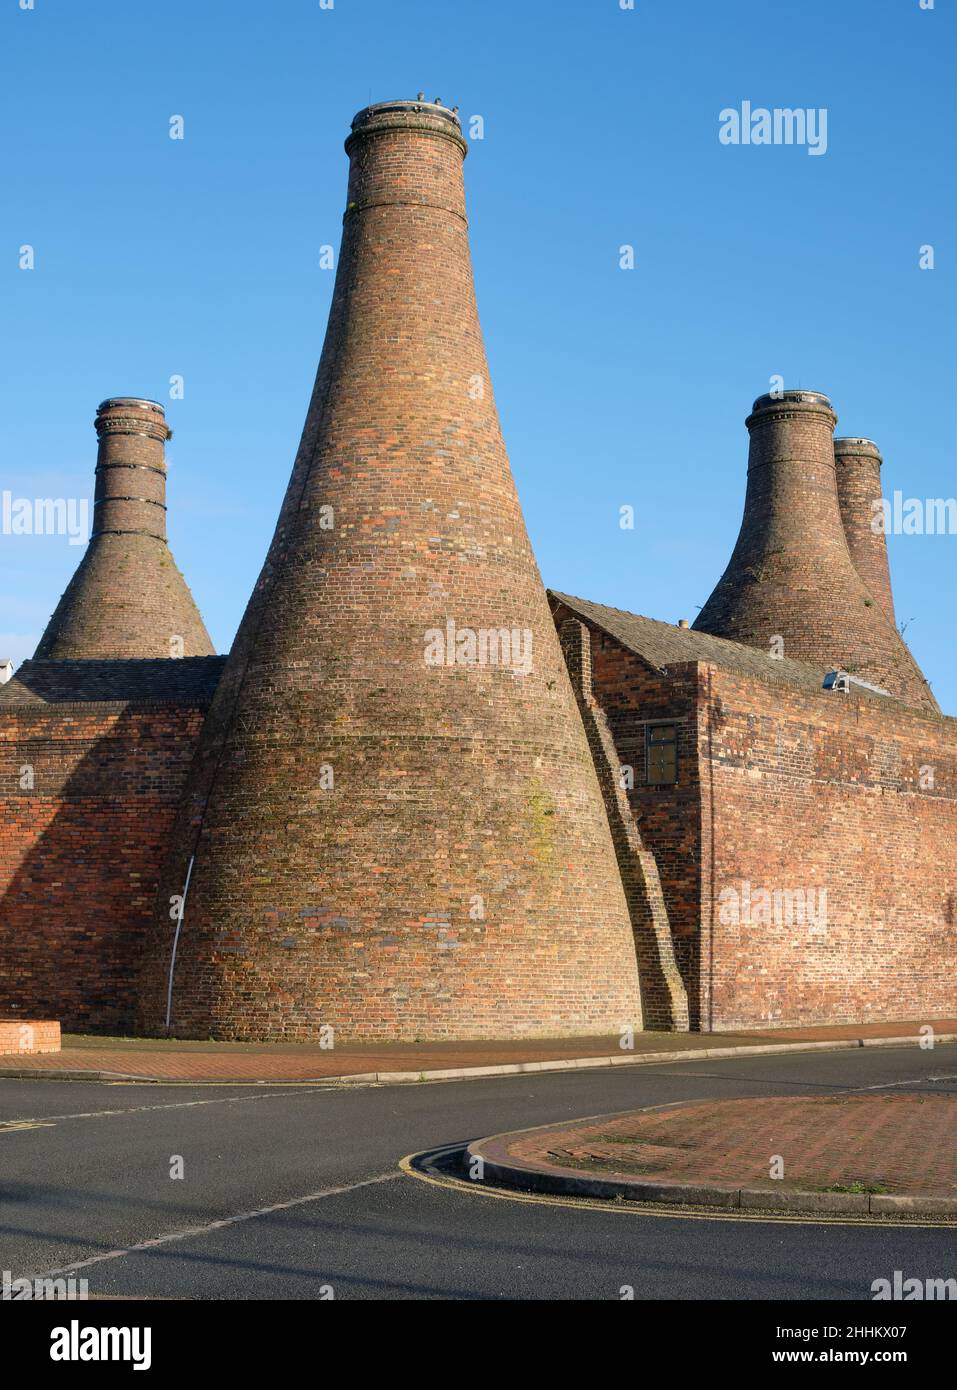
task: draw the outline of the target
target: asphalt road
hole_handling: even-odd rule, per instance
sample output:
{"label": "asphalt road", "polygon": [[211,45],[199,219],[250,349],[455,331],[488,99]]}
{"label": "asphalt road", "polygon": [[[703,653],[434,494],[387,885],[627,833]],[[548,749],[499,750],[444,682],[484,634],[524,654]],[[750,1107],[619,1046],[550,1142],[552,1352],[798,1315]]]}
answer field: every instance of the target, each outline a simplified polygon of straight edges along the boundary
{"label": "asphalt road", "polygon": [[[91,1295],[207,1299],[317,1299],[330,1286],[336,1298],[618,1299],[625,1285],[640,1299],[869,1299],[871,1282],[901,1269],[907,1277],[957,1277],[957,1233],[951,1228],[895,1228],[688,1217],[520,1200],[426,1182],[398,1171],[402,1156],[515,1128],[681,1100],[826,1092],[875,1086],[957,1094],[957,1046],[939,1046],[930,1053],[913,1047],[702,1061],[404,1086],[170,1086],[0,1080],[0,1268],[20,1277],[80,1266]],[[169,1176],[178,1156],[183,1179]]]}

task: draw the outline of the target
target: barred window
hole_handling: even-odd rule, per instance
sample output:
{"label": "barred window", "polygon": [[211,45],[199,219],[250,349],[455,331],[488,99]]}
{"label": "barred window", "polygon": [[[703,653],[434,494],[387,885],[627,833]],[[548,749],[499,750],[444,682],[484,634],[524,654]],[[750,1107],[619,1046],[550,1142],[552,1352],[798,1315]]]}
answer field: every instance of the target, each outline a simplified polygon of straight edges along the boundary
{"label": "barred window", "polygon": [[677,728],[674,724],[646,726],[646,782],[650,785],[661,785],[677,783]]}

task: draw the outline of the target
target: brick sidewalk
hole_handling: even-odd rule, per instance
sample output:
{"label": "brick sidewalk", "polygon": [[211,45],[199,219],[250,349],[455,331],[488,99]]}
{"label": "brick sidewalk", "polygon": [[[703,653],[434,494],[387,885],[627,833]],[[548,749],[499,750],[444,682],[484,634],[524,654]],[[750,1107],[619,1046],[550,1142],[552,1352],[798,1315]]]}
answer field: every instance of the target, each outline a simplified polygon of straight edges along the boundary
{"label": "brick sidewalk", "polygon": [[[957,1198],[957,1096],[921,1094],[767,1098],[698,1103],[502,1138],[506,1155],[522,1163],[578,1171],[584,1177],[622,1177],[653,1182],[731,1185],[779,1193],[798,1190],[879,1193]],[[769,1174],[775,1155],[783,1161],[783,1177],[773,1180]]]}
{"label": "brick sidewalk", "polygon": [[[311,1044],[225,1043],[64,1035],[62,1051],[56,1054],[0,1056],[0,1074],[107,1074],[151,1080],[190,1081],[298,1081],[375,1074],[411,1074],[460,1069],[514,1066],[612,1057],[618,1060],[734,1048],[762,1049],[792,1045],[849,1044],[855,1040],[876,1042],[883,1038],[913,1037],[916,1046],[922,1021],[713,1034],[642,1033],[635,1035],[633,1052],[621,1051],[618,1036],[522,1041],[490,1041],[339,1046],[330,1051]],[[931,1021],[938,1037],[957,1034],[957,1019]]]}

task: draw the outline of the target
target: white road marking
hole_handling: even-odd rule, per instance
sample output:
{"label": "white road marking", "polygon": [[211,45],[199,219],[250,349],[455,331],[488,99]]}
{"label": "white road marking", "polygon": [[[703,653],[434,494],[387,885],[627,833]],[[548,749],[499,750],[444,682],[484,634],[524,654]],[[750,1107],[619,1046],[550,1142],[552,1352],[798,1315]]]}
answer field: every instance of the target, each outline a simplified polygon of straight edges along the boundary
{"label": "white road marking", "polygon": [[926,1076],[928,1077],[912,1078],[908,1080],[850,1088],[845,1088],[843,1093],[849,1094],[890,1089],[906,1089],[932,1082],[957,1078]]}
{"label": "white road marking", "polygon": [[327,1198],[345,1194],[370,1186],[397,1180],[406,1176],[400,1171],[394,1171],[345,1186],[323,1189],[307,1195],[258,1209],[237,1214],[205,1224],[170,1233],[135,1244],[127,1248],[96,1255],[40,1274],[23,1276],[29,1279],[47,1279],[63,1277],[103,1262],[122,1258],[175,1242],[204,1236],[215,1231]]}
{"label": "white road marking", "polygon": [[[817,1093],[821,1092],[835,1098],[845,1095],[889,1089],[907,1089],[933,1082],[957,1080],[957,1076],[930,1075],[858,1087],[840,1086],[831,1081],[812,1082],[801,1080],[776,1080],[760,1079],[754,1083],[752,1078],[737,1078],[747,1082],[769,1086],[800,1088],[815,1093],[804,1098],[811,1099],[819,1098]],[[689,1071],[681,1075],[707,1079],[727,1079],[725,1073],[719,1072],[694,1073]],[[725,1097],[720,1099],[750,1099],[757,1100],[762,1097]]]}
{"label": "white road marking", "polygon": [[331,1085],[308,1090],[265,1092],[241,1097],[236,1096],[152,1105],[119,1108],[95,1112],[83,1112],[0,1122],[0,1129],[9,1126],[53,1125],[62,1120],[102,1118],[157,1111],[264,1100],[330,1092],[340,1089]]}

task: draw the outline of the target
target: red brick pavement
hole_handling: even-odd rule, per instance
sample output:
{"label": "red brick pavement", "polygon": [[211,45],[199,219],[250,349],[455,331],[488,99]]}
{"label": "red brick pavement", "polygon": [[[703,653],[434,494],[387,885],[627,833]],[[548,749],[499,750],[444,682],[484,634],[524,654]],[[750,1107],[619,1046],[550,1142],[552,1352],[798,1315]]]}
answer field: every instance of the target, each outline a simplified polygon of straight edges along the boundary
{"label": "red brick pavement", "polygon": [[[9,1071],[39,1073],[109,1073],[136,1078],[181,1081],[296,1081],[385,1072],[418,1073],[428,1071],[606,1057],[626,1058],[734,1047],[760,1047],[903,1037],[918,1039],[921,1021],[715,1034],[642,1033],[635,1036],[634,1053],[621,1051],[618,1036],[494,1042],[489,1041],[345,1046],[326,1051],[315,1044],[255,1044],[64,1036],[62,1052],[37,1056],[0,1055],[0,1076]],[[938,1036],[957,1034],[957,1019],[932,1021]]]}

